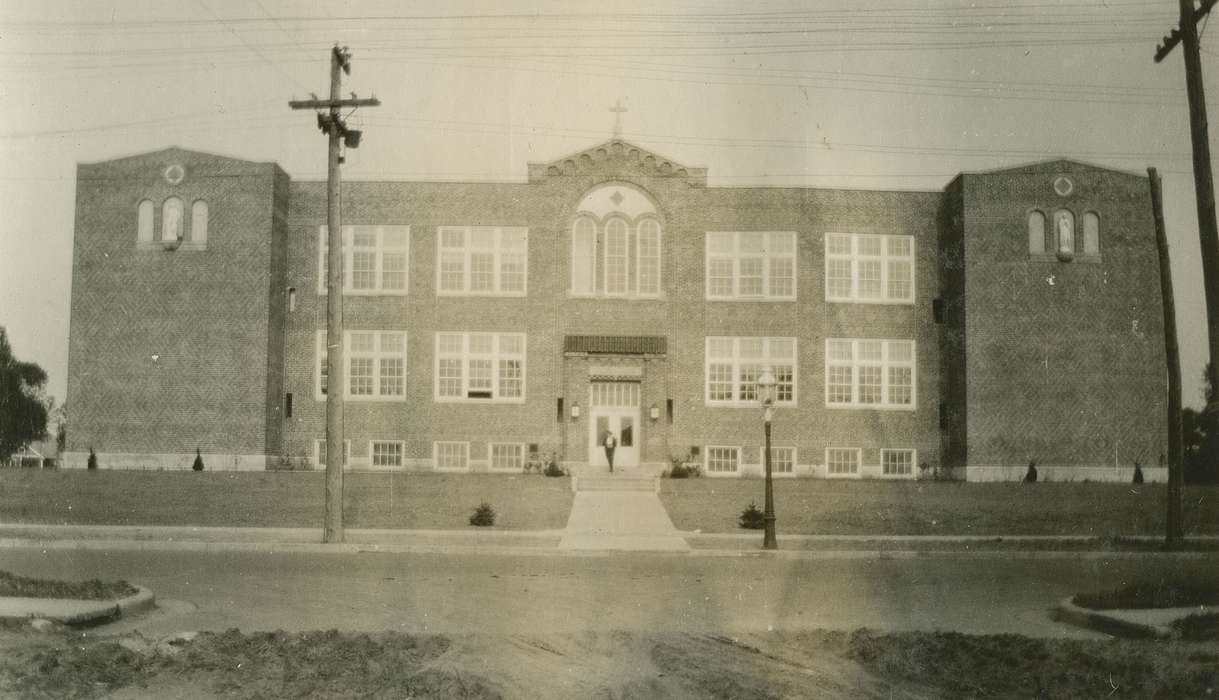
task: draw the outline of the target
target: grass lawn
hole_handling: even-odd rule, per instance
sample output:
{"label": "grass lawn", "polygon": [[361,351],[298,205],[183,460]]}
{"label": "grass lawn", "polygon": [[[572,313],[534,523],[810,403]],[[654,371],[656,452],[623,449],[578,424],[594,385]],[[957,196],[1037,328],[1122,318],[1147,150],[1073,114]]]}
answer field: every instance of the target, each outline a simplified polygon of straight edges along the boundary
{"label": "grass lawn", "polygon": [[0,571],[0,597],[49,598],[85,600],[113,600],[137,594],[138,590],[125,581],[105,582],[94,580],[72,582],[22,577],[5,571]]}
{"label": "grass lawn", "polygon": [[[324,513],[323,472],[243,472],[35,470],[0,469],[0,523],[262,527],[321,527]],[[566,524],[572,501],[569,479],[532,475],[401,473],[346,473],[345,478],[345,526],[355,528],[424,529],[472,529],[467,519],[482,501],[490,502],[497,514],[494,530],[562,529]]]}
{"label": "grass lawn", "polygon": [[1078,606],[1098,610],[1190,607],[1219,605],[1219,571],[1212,571],[1206,576],[1163,573],[1152,578],[1135,581],[1116,589],[1097,592],[1080,593],[1074,596],[1073,601]]}
{"label": "grass lawn", "polygon": [[[1165,486],[1087,483],[1005,483],[838,481],[778,479],[773,486],[779,534],[1026,535],[1086,535],[1100,537],[1127,535],[1164,535],[1166,492]],[[662,480],[660,496],[677,529],[713,533],[754,532],[740,529],[736,520],[751,501],[762,507],[765,483],[760,479],[700,479]],[[1219,534],[1219,486],[1187,486],[1184,511],[1186,534]]]}

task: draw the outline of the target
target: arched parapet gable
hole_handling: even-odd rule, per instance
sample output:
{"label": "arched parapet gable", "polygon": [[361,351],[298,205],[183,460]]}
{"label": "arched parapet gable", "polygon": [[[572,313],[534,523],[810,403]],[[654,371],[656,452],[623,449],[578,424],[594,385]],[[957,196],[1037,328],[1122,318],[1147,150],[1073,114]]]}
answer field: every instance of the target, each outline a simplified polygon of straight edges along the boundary
{"label": "arched parapet gable", "polygon": [[686,180],[692,186],[706,187],[707,168],[689,167],[620,139],[614,139],[588,149],[548,162],[528,164],[529,182],[541,182],[550,178],[596,175],[620,178],[670,178]]}

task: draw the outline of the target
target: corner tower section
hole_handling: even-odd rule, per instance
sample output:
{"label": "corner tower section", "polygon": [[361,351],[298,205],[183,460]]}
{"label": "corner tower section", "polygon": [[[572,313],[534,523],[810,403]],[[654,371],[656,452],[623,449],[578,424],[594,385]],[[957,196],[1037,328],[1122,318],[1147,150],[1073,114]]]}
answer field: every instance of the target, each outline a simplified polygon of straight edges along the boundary
{"label": "corner tower section", "polygon": [[276,164],[250,162],[173,148],[159,152],[78,166],[69,358],[68,404],[73,414],[64,466],[84,468],[90,450],[96,451],[99,468],[190,468],[197,450],[202,453],[207,469],[262,469],[281,446],[277,399],[282,389],[282,328],[288,177]]}
{"label": "corner tower section", "polygon": [[1033,460],[1041,476],[1053,480],[1130,480],[1136,460],[1150,480],[1163,481],[1166,444],[1166,363],[1157,254],[1147,177],[1064,160],[990,172],[962,175],[949,192],[959,198],[959,241],[947,250],[942,265],[954,263],[953,247],[964,256],[956,290],[945,289],[951,320],[963,326],[963,375],[948,396],[963,399],[968,421],[960,425],[965,476],[970,480],[1018,480]]}

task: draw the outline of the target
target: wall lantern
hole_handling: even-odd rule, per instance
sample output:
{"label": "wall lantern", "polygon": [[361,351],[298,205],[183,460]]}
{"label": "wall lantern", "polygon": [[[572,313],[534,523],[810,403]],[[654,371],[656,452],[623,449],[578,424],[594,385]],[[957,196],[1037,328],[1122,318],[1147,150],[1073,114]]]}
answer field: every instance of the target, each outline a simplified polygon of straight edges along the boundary
{"label": "wall lantern", "polygon": [[658,406],[654,402],[650,407],[649,412],[649,416],[652,421],[657,421],[660,415],[660,411]]}
{"label": "wall lantern", "polygon": [[573,402],[570,411],[571,419],[574,421],[579,419],[581,414],[581,408],[579,402]]}

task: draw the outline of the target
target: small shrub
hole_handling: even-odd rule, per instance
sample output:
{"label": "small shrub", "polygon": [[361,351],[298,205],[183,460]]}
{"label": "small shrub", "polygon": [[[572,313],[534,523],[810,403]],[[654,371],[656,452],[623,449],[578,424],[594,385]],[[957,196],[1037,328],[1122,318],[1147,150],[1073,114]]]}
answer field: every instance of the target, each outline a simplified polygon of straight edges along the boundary
{"label": "small shrub", "polygon": [[469,519],[469,523],[474,526],[482,527],[486,527],[494,525],[496,514],[490,503],[482,502],[475,510]]}
{"label": "small shrub", "polygon": [[89,453],[87,464],[87,469],[92,470],[96,470],[98,467],[98,462],[97,457],[93,449],[90,446]]}
{"label": "small shrub", "polygon": [[204,471],[204,463],[201,456],[201,452],[197,449],[197,454],[192,466],[193,471]]}
{"label": "small shrub", "polygon": [[739,526],[743,529],[763,529],[765,524],[763,512],[758,509],[755,503],[751,502],[747,508],[742,513],[739,518]]}
{"label": "small shrub", "polygon": [[920,479],[935,481],[953,481],[952,470],[941,464],[937,464],[934,466],[923,460],[919,465]]}
{"label": "small shrub", "polygon": [[693,463],[693,455],[689,453],[683,456],[671,456],[670,460],[671,468],[663,475],[669,478],[677,479],[694,478],[700,476],[701,472],[697,463]]}
{"label": "small shrub", "polygon": [[1036,466],[1036,460],[1031,460],[1028,465],[1027,471],[1023,481],[1025,483],[1035,483],[1038,479],[1038,472]]}
{"label": "small shrub", "polygon": [[1144,475],[1142,471],[1140,462],[1136,460],[1134,464],[1134,472],[1132,482],[1134,484],[1144,484]]}
{"label": "small shrub", "polygon": [[565,476],[566,474],[565,470],[557,464],[556,460],[550,459],[547,463],[543,472],[544,475],[548,477],[558,477]]}

